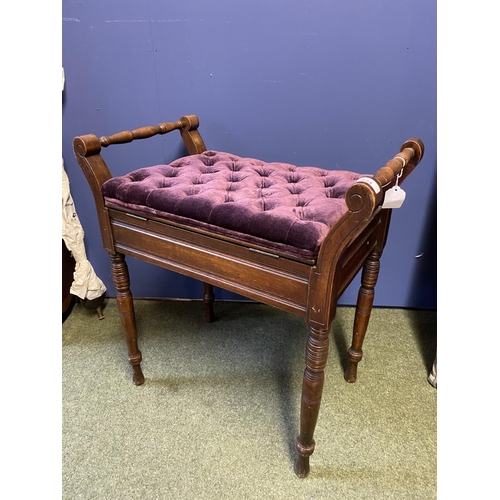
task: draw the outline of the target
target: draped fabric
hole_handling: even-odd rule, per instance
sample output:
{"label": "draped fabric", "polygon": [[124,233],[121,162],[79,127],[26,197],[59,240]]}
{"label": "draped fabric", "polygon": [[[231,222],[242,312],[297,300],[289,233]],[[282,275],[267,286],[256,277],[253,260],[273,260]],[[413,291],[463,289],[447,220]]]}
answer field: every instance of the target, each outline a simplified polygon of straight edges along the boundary
{"label": "draped fabric", "polygon": [[77,214],[70,190],[69,180],[64,168],[64,161],[62,164],[62,237],[66,246],[71,253],[76,263],[75,270],[73,276],[74,280],[70,289],[70,293],[77,296],[82,299],[92,300],[101,297],[106,291],[106,287],[96,274],[91,264],[87,258],[84,243],[84,231]]}

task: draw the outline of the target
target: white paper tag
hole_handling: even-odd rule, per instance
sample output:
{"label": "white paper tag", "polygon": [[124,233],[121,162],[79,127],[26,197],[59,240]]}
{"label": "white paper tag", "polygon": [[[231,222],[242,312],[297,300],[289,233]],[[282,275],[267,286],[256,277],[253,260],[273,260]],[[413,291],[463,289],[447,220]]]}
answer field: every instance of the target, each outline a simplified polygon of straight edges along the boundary
{"label": "white paper tag", "polygon": [[398,186],[393,186],[392,188],[388,189],[385,193],[384,201],[382,205],[382,209],[396,208],[400,208],[405,200],[406,194],[402,188]]}
{"label": "white paper tag", "polygon": [[372,178],[368,177],[360,177],[356,182],[356,183],[361,182],[363,182],[369,185],[374,189],[376,195],[377,194],[380,192],[380,187],[378,183]]}

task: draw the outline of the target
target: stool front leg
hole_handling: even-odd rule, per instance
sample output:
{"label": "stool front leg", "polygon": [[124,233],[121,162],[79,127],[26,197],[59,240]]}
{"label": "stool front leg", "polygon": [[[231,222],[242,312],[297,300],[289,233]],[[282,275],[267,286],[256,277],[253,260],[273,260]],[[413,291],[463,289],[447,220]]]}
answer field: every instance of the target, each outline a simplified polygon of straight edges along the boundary
{"label": "stool front leg", "polygon": [[142,354],[138,347],[135,314],[132,293],[131,295],[128,268],[123,254],[117,253],[110,253],[112,274],[114,283],[117,293],[117,301],[120,317],[128,348],[128,360],[133,369],[133,384],[140,385],[144,383],[144,376],[141,369]]}
{"label": "stool front leg", "polygon": [[313,436],[317,421],[321,400],[324,383],[324,372],[327,361],[329,345],[329,329],[317,329],[311,326],[309,326],[310,332],[307,343],[306,358],[306,366],[303,379],[300,419],[300,433],[296,441],[296,446],[298,454],[295,466],[295,473],[300,477],[307,477],[310,471],[309,462],[309,457],[314,452],[315,444]]}
{"label": "stool front leg", "polygon": [[348,350],[348,366],[344,375],[345,380],[350,383],[354,383],[357,378],[357,364],[361,361],[363,354],[362,347],[369,321],[374,299],[374,289],[379,275],[381,251],[373,251],[366,260],[363,266],[361,281],[361,286],[359,290],[358,295],[353,331],[352,345]]}

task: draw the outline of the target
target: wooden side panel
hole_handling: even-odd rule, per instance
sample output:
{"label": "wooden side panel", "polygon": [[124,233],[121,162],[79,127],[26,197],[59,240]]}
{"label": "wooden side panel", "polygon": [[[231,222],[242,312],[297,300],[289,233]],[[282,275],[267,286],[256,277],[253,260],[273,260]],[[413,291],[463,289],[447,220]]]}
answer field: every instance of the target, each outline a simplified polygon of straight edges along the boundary
{"label": "wooden side panel", "polygon": [[364,262],[370,253],[376,246],[380,244],[378,240],[379,235],[380,217],[376,217],[370,224],[345,250],[339,259],[337,268],[338,292],[337,297],[340,297],[345,290],[362,267]]}
{"label": "wooden side panel", "polygon": [[[127,254],[171,270],[235,292],[252,299],[257,300],[301,316],[305,316],[308,286],[308,266],[302,265],[303,273],[293,272],[297,264],[259,254],[255,254],[249,249],[225,242],[190,232],[188,238],[183,238],[184,231],[164,225],[162,233],[113,219],[112,226],[116,249],[120,252]],[[241,255],[245,250],[248,254],[246,259]]]}

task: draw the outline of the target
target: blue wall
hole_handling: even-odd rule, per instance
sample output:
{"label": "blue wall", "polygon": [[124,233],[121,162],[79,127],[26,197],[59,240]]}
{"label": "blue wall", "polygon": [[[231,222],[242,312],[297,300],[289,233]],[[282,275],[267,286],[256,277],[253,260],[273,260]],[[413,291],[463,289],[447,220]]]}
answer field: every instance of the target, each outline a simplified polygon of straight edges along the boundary
{"label": "blue wall", "polygon": [[[184,0],[180,2],[156,0],[62,0],[62,61],[67,79],[63,100],[63,156],[78,214],[83,225],[88,258],[108,289],[108,295],[114,296],[108,255],[102,248],[94,204],[89,187],[72,153],[72,138],[82,134],[108,135],[118,131],[177,119],[184,114],[197,114],[200,119],[200,130],[208,148],[275,161],[373,173],[397,152],[408,137],[421,137],[427,149],[423,160],[404,185],[407,195],[403,208],[393,211],[391,231],[383,258],[375,305],[436,308],[436,2],[427,0],[274,0],[230,1]],[[114,176],[150,164],[170,161],[186,152],[177,133],[103,151]],[[128,257],[133,294],[137,297],[166,297],[201,298],[202,286],[197,282]],[[345,292],[340,304],[355,304],[359,279]],[[217,298],[234,298],[229,292],[217,290]]]}

